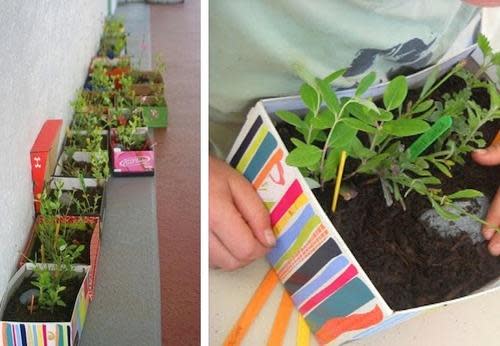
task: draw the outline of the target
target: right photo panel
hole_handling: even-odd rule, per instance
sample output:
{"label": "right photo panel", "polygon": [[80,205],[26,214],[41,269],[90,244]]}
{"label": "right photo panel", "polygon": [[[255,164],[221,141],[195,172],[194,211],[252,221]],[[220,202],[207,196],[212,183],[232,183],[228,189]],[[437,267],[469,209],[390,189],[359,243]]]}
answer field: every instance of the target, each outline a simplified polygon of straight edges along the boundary
{"label": "right photo panel", "polygon": [[500,1],[315,1],[209,0],[209,336],[211,345],[442,345],[498,345],[500,338],[500,11]]}

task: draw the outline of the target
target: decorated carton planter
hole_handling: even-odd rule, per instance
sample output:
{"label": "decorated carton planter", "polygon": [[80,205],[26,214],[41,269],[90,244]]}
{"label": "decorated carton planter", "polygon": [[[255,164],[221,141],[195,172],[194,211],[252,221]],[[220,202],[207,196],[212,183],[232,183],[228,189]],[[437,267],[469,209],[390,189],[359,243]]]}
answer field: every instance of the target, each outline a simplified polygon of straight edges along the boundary
{"label": "decorated carton planter", "polygon": [[142,96],[138,97],[138,103],[142,111],[142,116],[144,120],[145,124],[148,128],[163,128],[167,127],[168,117],[168,110],[167,105],[165,99],[163,95],[154,95],[150,96]]}
{"label": "decorated carton planter", "polygon": [[[74,264],[88,266],[89,277],[87,281],[88,296],[93,299],[94,295],[95,281],[100,252],[100,231],[101,223],[98,217],[78,216],[64,216],[56,218],[60,225],[60,234],[62,237],[66,236],[65,243],[73,245],[83,245],[84,248],[81,254],[75,260]],[[19,267],[21,267],[31,260],[39,264],[43,257],[49,264],[51,259],[48,255],[48,249],[43,256],[41,250],[41,243],[39,232],[44,232],[43,229],[47,229],[46,225],[54,224],[53,218],[45,222],[43,216],[38,216],[35,221],[32,227],[25,247],[18,262]]]}
{"label": "decorated carton planter", "polygon": [[114,176],[150,176],[154,175],[155,160],[152,141],[149,135],[147,128],[141,127],[137,128],[123,128],[124,132],[120,132],[120,128],[112,128],[110,136],[111,140],[110,145],[113,173]]}
{"label": "decorated carton planter", "polygon": [[[33,193],[35,197],[44,190],[45,183],[54,171],[57,160],[57,149],[62,122],[59,118],[54,120],[47,120],[40,131],[30,153],[32,178],[33,182]],[[35,201],[35,210],[38,211],[39,206]]]}
{"label": "decorated carton planter", "polygon": [[135,70],[130,73],[133,80],[132,89],[135,93],[136,96],[141,96],[162,95],[164,91],[164,82],[161,73],[154,71],[139,71]]}
{"label": "decorated carton planter", "polygon": [[106,19],[106,20],[102,37],[101,38],[98,56],[103,56],[107,57],[111,59],[118,57],[125,54],[126,50],[127,42],[127,35],[125,31],[125,27],[123,19],[114,17],[110,17]]}
{"label": "decorated carton planter", "polygon": [[105,181],[98,180],[94,178],[79,178],[59,176],[53,176],[47,190],[51,197],[56,194],[60,194],[61,212],[62,215],[77,216],[84,216],[99,217],[102,225],[104,221],[106,209],[106,186]]}
{"label": "decorated carton planter", "polygon": [[[376,165],[363,147],[365,140],[373,140],[373,132],[356,140],[348,148],[350,161],[340,190],[343,196],[336,211],[331,213],[333,183],[323,188],[311,178],[305,178],[303,174],[321,166],[322,152],[297,139],[308,134],[298,114],[307,114],[315,99],[310,97],[305,105],[299,96],[259,101],[252,109],[226,161],[250,180],[270,212],[271,223],[278,243],[266,257],[320,344],[336,344],[364,337],[409,319],[423,312],[500,289],[500,260],[489,255],[484,242],[476,242],[465,232],[451,232],[445,237],[435,229],[428,230],[419,219],[408,222],[413,207],[423,204],[409,196],[403,209],[396,198],[390,208],[386,206],[385,194],[379,180],[362,175],[362,180],[350,180],[354,169],[366,172]],[[387,123],[393,120],[393,115],[376,111],[370,102],[360,100],[359,105],[368,107],[364,113],[353,107],[352,112],[371,122],[373,116],[384,117],[379,126],[386,126],[387,132],[427,134],[423,137],[410,135],[402,142],[412,148],[412,142],[422,144],[421,138],[427,139],[426,145],[430,145],[429,133],[435,132],[436,126],[424,126],[419,122],[402,122],[393,130]],[[435,92],[427,82],[431,77],[439,84],[438,75],[447,74],[457,62],[469,56],[474,46],[451,59],[407,78],[410,88],[415,90],[423,86],[415,95]],[[386,97],[400,80],[368,88],[374,79],[362,81],[356,90],[347,90],[336,93],[339,105],[346,106],[348,100],[357,93],[367,96],[384,96],[383,105],[390,109],[395,99],[407,96]],[[327,135],[322,140],[317,129],[327,129],[328,115],[320,115],[315,129],[318,143],[341,143],[349,135],[353,136],[351,128],[362,127],[361,120],[342,121],[349,125],[342,128],[342,136]],[[423,207],[437,212],[437,218],[451,217],[457,210],[449,208],[455,198],[479,195],[473,190],[462,190],[458,195],[445,195],[441,204]],[[484,193],[490,198],[496,191],[498,171],[482,169],[478,184],[487,183]],[[480,110],[469,103],[475,118],[500,116],[500,101],[492,96],[492,102]],[[441,125],[442,110],[434,100],[419,108],[422,120],[432,116],[436,125]],[[460,97],[451,94],[441,98],[445,110],[451,111]],[[497,120],[485,131],[489,141],[499,128]],[[413,187],[423,191],[422,183],[435,179],[422,180],[416,176]],[[449,183],[452,188],[465,189],[458,177]],[[366,154],[364,163],[359,166],[352,162],[360,154]],[[434,170],[445,177],[450,169],[437,164],[442,169]],[[431,170],[430,165],[419,167],[409,165],[414,171]],[[328,98],[324,107],[335,106],[335,100]],[[411,110],[412,104],[403,104],[399,111]],[[299,130],[283,123],[281,119],[299,126]],[[483,144],[477,136],[469,140],[478,145]],[[325,156],[329,165],[338,158]],[[391,175],[398,178],[403,172],[394,170]],[[332,174],[341,177],[343,170],[339,168]],[[382,159],[399,156],[399,151],[392,156],[381,155]],[[421,160],[427,152],[420,147]],[[380,197],[375,203],[371,198],[373,194]],[[417,225],[420,231],[414,233],[412,225]],[[320,91],[331,96],[328,88]],[[392,96],[404,88],[396,88]],[[315,112],[322,114],[318,104]],[[394,193],[396,184],[388,191]],[[481,169],[476,167],[471,174]],[[396,149],[404,148],[399,144]]]}
{"label": "decorated carton planter", "polygon": [[11,279],[0,304],[0,341],[3,346],[37,346],[41,345],[52,346],[64,345],[69,346],[78,345],[83,329],[90,301],[89,290],[89,266],[78,266],[74,268],[77,277],[66,283],[67,287],[64,291],[65,308],[56,307],[53,313],[39,308],[30,304],[29,299],[21,296],[31,289],[38,290],[30,282],[34,280],[34,271],[35,265],[29,263],[22,266]]}
{"label": "decorated carton planter", "polygon": [[108,143],[108,131],[96,127],[90,134],[86,131],[75,131],[69,130],[63,146],[63,151],[59,158],[57,166],[53,176],[58,177],[73,178],[74,182],[72,183],[73,187],[79,184],[82,190],[87,186],[94,188],[96,185],[102,187],[110,175],[109,168]]}

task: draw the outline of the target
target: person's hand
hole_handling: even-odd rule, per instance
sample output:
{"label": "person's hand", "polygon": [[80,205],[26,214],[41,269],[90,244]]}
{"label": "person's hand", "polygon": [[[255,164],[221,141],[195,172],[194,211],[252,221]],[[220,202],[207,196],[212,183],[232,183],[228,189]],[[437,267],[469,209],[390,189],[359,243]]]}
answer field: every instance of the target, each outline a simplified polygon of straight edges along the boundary
{"label": "person's hand", "polygon": [[[487,215],[486,221],[490,226],[484,226],[482,230],[483,235],[489,242],[488,248],[491,254],[495,256],[500,256],[500,233],[495,230],[491,226],[497,227],[500,227],[500,188],[499,188],[492,202]],[[492,166],[500,164],[500,141],[499,143],[493,144],[489,147],[485,149],[480,149],[473,152],[472,155],[473,159],[480,164]]]}
{"label": "person's hand", "polygon": [[479,7],[493,7],[500,6],[500,0],[465,0],[463,1],[471,5]]}
{"label": "person's hand", "polygon": [[276,241],[270,223],[270,216],[263,203],[251,184],[239,173],[223,161],[210,157],[209,162],[209,246],[210,267],[228,270],[234,270],[243,266],[264,255],[274,246]]}

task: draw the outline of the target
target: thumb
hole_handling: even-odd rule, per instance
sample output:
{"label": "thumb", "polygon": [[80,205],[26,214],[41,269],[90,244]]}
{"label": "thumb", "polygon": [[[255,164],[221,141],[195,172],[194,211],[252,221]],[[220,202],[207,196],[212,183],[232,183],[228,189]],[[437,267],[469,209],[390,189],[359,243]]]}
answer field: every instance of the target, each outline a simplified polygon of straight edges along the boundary
{"label": "thumb", "polygon": [[491,166],[500,164],[500,143],[495,143],[484,149],[479,149],[475,150],[472,154],[473,159],[479,164],[484,165]]}

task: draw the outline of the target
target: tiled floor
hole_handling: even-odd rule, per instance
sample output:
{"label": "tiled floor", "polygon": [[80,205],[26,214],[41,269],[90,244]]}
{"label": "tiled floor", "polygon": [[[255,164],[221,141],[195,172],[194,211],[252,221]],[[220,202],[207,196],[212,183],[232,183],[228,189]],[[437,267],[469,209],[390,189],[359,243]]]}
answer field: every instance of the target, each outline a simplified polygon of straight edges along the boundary
{"label": "tiled floor", "polygon": [[200,326],[199,322],[200,310],[199,296],[200,256],[200,184],[200,49],[200,0],[188,0],[183,5],[151,6],[151,27],[152,53],[162,53],[167,64],[166,81],[166,95],[169,108],[169,124],[167,130],[157,130],[154,135],[158,143],[157,150],[157,206],[161,272],[163,345],[180,345],[187,346],[200,344]]}

